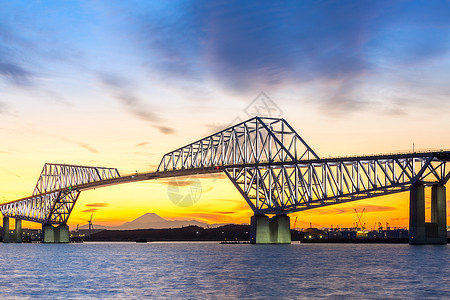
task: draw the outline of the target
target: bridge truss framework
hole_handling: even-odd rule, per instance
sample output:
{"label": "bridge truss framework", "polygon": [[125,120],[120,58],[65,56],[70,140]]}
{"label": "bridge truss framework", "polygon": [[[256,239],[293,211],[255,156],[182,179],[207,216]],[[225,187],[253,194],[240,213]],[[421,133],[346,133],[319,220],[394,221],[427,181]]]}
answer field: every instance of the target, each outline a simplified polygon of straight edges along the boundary
{"label": "bridge truss framework", "polygon": [[82,190],[122,183],[168,177],[220,172],[224,172],[241,194],[256,215],[265,214],[285,215],[297,211],[406,191],[414,184],[437,185],[443,186],[449,181],[450,173],[446,167],[450,155],[450,151],[444,151],[321,159],[284,119],[255,117],[168,153],[163,156],[156,172],[152,172],[121,177],[117,169],[56,164],[45,164],[34,190],[32,196],[0,205],[2,216],[48,224],[66,224],[72,210]]}
{"label": "bridge truss framework", "polygon": [[46,224],[66,224],[72,210],[80,194],[76,187],[83,184],[101,181],[120,177],[118,170],[114,168],[93,167],[59,164],[46,163],[44,166],[32,195],[33,196],[0,205],[0,209],[4,217],[9,217]]}

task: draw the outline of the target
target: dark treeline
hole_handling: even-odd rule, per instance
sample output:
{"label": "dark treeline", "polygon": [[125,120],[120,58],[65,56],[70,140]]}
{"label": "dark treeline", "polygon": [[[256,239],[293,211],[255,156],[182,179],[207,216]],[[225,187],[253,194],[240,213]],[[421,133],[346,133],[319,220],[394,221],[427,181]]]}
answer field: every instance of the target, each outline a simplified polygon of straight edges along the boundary
{"label": "dark treeline", "polygon": [[93,234],[91,240],[94,241],[137,241],[141,240],[146,241],[225,241],[223,240],[232,241],[249,241],[250,225],[225,225],[215,228],[204,228],[196,226],[189,226],[180,228],[166,229],[151,229],[129,230],[106,230]]}

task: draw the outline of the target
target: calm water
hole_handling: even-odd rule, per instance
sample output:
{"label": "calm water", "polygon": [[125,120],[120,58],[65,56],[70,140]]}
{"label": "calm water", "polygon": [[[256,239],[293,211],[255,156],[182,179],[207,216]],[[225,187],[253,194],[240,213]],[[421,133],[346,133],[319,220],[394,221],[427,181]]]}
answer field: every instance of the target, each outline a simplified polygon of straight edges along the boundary
{"label": "calm water", "polygon": [[0,298],[24,297],[33,298],[184,298],[189,299],[282,298],[287,299],[300,298],[363,299],[381,298],[450,299],[450,293],[450,246],[431,246],[344,244],[334,245],[316,244],[268,245],[221,245],[217,243],[150,243],[146,244],[124,243],[86,243],[57,245],[35,244],[0,244],[1,253],[0,264]]}

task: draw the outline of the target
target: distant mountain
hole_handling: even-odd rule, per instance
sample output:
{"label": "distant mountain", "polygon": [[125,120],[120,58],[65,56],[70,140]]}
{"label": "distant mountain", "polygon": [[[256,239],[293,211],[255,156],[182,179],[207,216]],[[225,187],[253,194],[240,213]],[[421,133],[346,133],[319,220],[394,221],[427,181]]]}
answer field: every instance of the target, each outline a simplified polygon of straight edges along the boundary
{"label": "distant mountain", "polygon": [[147,229],[151,228],[155,229],[174,228],[178,228],[191,225],[194,225],[202,227],[207,227],[207,224],[200,222],[196,220],[190,220],[170,221],[163,218],[154,213],[147,213],[142,216],[132,221],[124,223],[120,226],[116,227],[112,227],[111,229],[118,230],[126,230],[143,229]]}
{"label": "distant mountain", "polygon": [[130,222],[128,222],[122,225],[124,225],[130,223],[140,223],[138,224],[144,223],[142,224],[149,223],[162,222],[166,222],[167,220],[161,217],[155,213],[147,213],[143,215]]}
{"label": "distant mountain", "polygon": [[[181,220],[173,221],[167,220],[154,213],[147,213],[131,221],[118,226],[113,227],[94,224],[94,229],[120,230],[150,229],[180,228],[185,226],[194,225],[205,228],[208,227],[208,224],[194,220]],[[80,227],[80,229],[89,229],[87,224]]]}

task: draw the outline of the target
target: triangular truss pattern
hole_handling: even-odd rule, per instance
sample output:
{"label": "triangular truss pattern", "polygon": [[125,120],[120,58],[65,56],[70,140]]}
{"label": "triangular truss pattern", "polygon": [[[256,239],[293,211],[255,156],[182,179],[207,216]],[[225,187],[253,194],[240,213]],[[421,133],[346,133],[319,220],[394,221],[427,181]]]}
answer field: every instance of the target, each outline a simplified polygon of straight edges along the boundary
{"label": "triangular truss pattern", "polygon": [[284,119],[255,117],[248,120],[173,151],[164,155],[157,170],[162,172],[167,171],[197,168],[205,168],[217,166],[222,166],[248,164],[257,164],[267,162],[280,162],[316,159],[320,158],[315,153]]}
{"label": "triangular truss pattern", "polygon": [[0,206],[3,216],[47,224],[65,224],[81,192],[71,188],[78,185],[120,177],[118,170],[114,168],[91,167],[71,165],[46,163],[44,166],[33,193],[32,197],[22,200],[16,201]]}
{"label": "triangular truss pattern", "polygon": [[330,159],[268,165],[251,167],[231,168],[226,168],[225,172],[254,211],[256,213],[278,214],[304,210],[312,208],[400,192],[408,190],[410,185],[419,182],[430,185],[435,184],[445,184],[450,177],[450,173],[446,173],[446,161],[439,158],[433,153],[422,153],[411,155],[389,155],[372,157]]}
{"label": "triangular truss pattern", "polygon": [[254,212],[258,214],[281,214],[405,191],[413,184],[421,182],[426,185],[445,185],[450,178],[450,173],[446,167],[447,163],[450,159],[450,151],[445,151],[357,157],[351,157],[320,159],[317,155],[284,119],[255,117],[164,155],[156,172],[151,172],[120,177],[117,169],[56,164],[45,164],[41,174],[31,197],[18,200],[0,205],[0,210],[4,216],[47,224],[65,224],[82,190],[122,183],[179,176],[224,172],[242,195]]}

